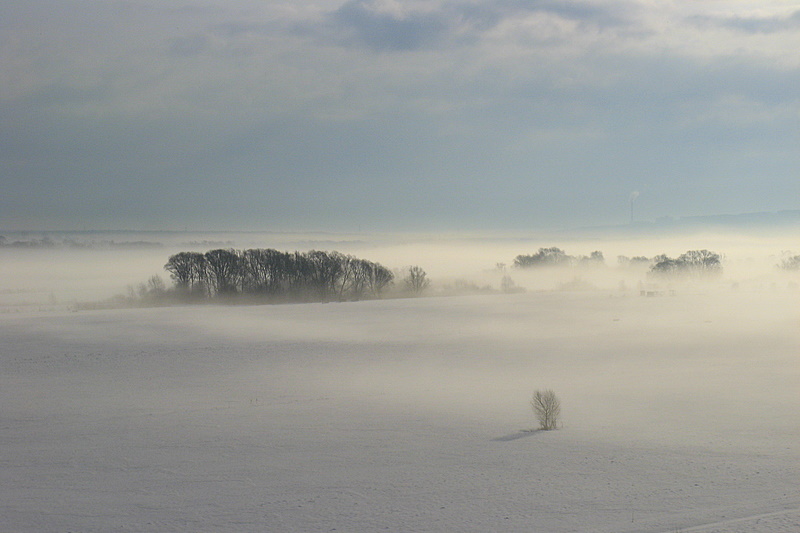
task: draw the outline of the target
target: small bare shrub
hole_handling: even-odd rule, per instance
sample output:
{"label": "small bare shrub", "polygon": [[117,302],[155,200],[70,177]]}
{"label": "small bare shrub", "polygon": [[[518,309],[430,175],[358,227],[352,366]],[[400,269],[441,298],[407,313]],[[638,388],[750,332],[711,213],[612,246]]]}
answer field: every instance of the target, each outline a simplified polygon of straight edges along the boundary
{"label": "small bare shrub", "polygon": [[545,430],[552,430],[557,429],[561,410],[560,401],[552,390],[548,389],[543,391],[538,390],[534,391],[531,401],[532,408],[540,424],[540,429]]}

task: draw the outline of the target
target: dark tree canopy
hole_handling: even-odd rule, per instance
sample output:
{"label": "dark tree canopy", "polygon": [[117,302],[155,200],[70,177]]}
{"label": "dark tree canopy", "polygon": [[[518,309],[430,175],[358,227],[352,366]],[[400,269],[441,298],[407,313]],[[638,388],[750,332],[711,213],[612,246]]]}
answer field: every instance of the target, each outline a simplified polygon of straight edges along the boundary
{"label": "dark tree canopy", "polygon": [[784,270],[789,271],[796,271],[800,270],[800,255],[796,255],[792,256],[790,255],[783,258],[779,267]]}
{"label": "dark tree canopy", "polygon": [[167,263],[164,267],[171,275],[178,288],[193,290],[197,287],[205,282],[206,276],[206,269],[205,256],[197,252],[181,252],[170,257]]}
{"label": "dark tree canopy", "polygon": [[536,254],[528,255],[518,255],[514,261],[514,267],[527,268],[543,266],[566,266],[571,262],[571,258],[562,250],[556,247],[540,248]]}
{"label": "dark tree canopy", "polygon": [[217,294],[232,294],[237,292],[242,277],[242,264],[240,254],[232,249],[218,249],[209,251],[205,254],[207,279]]}
{"label": "dark tree canopy", "polygon": [[680,256],[676,259],[671,258],[663,254],[655,257],[650,271],[653,275],[694,278],[713,277],[721,275],[722,271],[721,259],[718,253],[705,250],[690,250]]}
{"label": "dark tree canopy", "polygon": [[567,267],[571,266],[588,267],[602,266],[605,265],[605,259],[602,251],[595,251],[591,252],[590,256],[572,256],[565,253],[562,249],[555,247],[539,248],[537,253],[530,255],[518,255],[514,260],[514,267],[521,268],[548,267]]}
{"label": "dark tree canopy", "polygon": [[170,273],[175,285],[175,292],[197,296],[224,296],[241,295],[285,301],[327,301],[333,299],[356,299],[380,297],[385,288],[392,283],[394,276],[390,270],[377,263],[336,252],[315,251],[302,252],[282,252],[272,249],[249,249],[241,251],[230,249],[214,249],[203,254],[196,252],[180,252],[170,257],[164,268]]}

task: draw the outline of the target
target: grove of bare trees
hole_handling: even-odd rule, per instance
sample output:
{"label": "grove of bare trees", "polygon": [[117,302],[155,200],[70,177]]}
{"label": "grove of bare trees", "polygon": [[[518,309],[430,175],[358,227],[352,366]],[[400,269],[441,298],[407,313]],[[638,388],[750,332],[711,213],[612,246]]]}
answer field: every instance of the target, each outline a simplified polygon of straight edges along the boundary
{"label": "grove of bare trees", "polygon": [[594,251],[588,256],[571,256],[565,253],[562,249],[555,247],[539,248],[537,253],[529,255],[518,255],[514,260],[513,265],[517,268],[554,267],[583,266],[599,266],[605,264],[602,251]]}
{"label": "grove of bare trees", "polygon": [[714,252],[707,250],[691,250],[679,256],[676,260],[665,255],[656,256],[653,260],[653,264],[650,270],[651,275],[658,276],[692,278],[707,278],[716,277],[722,274],[722,264],[720,255]]}
{"label": "grove of bare trees", "polygon": [[[420,296],[429,289],[431,282],[425,270],[416,265],[393,271],[378,263],[334,251],[289,252],[272,249],[247,249],[217,248],[205,252],[183,251],[170,256],[164,267],[175,284],[168,288],[154,278],[132,290],[130,298],[157,305],[178,302],[237,299],[241,302],[309,302],[348,301],[386,297],[397,278],[398,283],[391,292],[392,296]],[[679,280],[717,279],[722,273],[722,257],[717,253],[704,249],[690,250],[673,259],[664,254],[650,258],[642,256],[617,256],[618,268],[647,270],[649,277]],[[588,255],[571,256],[558,247],[541,248],[534,254],[517,256],[512,264],[515,269],[536,270],[543,268],[607,268],[603,252],[595,251]],[[459,284],[458,279],[453,286],[438,284],[435,294],[462,294],[477,290],[492,291],[491,286],[481,289],[474,285]],[[497,267],[503,274],[499,290],[504,293],[524,292],[525,288],[517,286],[505,272],[505,264],[498,262]],[[787,252],[780,268],[786,271],[799,270],[800,257]]]}
{"label": "grove of bare trees", "polygon": [[250,249],[241,251],[232,249],[214,249],[205,253],[193,252],[182,252],[172,255],[164,267],[170,274],[174,282],[174,294],[184,298],[203,298],[242,295],[277,301],[322,301],[373,298],[379,298],[387,287],[393,282],[394,276],[390,270],[377,263],[336,252],[315,251],[301,252],[282,252],[272,249]]}
{"label": "grove of bare trees", "polygon": [[[719,254],[708,250],[690,250],[676,258],[671,258],[664,254],[650,258],[639,256],[631,258],[624,256],[618,256],[618,265],[624,267],[633,267],[639,265],[649,265],[650,275],[655,277],[696,279],[718,277],[722,272],[722,259]],[[513,267],[527,269],[546,267],[589,267],[606,265],[602,251],[594,251],[588,256],[572,256],[565,253],[562,249],[555,247],[539,248],[537,253],[529,255],[518,255],[514,260]],[[792,264],[790,259],[784,261],[783,268],[789,270]]]}

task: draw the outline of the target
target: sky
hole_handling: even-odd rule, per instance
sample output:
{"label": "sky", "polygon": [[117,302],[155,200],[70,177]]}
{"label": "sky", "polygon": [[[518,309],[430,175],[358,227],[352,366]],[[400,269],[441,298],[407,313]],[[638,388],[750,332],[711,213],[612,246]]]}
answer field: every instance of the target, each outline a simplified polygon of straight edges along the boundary
{"label": "sky", "polygon": [[635,219],[800,209],[800,1],[538,0],[324,0],[299,2],[295,0],[3,0],[0,13],[0,230],[42,229],[227,230],[488,230],[577,227],[629,223],[633,201]]}

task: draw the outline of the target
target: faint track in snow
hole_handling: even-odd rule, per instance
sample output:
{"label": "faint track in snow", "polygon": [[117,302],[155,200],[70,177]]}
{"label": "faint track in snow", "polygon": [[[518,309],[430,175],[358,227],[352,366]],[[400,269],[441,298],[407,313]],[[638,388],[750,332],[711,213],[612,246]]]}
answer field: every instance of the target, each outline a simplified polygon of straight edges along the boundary
{"label": "faint track in snow", "polygon": [[756,520],[771,518],[788,515],[795,513],[800,514],[800,508],[794,508],[764,513],[729,519],[693,526],[668,530],[663,533],[673,533],[677,531],[681,533],[700,532],[716,528],[728,526],[739,523],[744,523]]}
{"label": "faint track in snow", "polygon": [[533,430],[521,430],[515,433],[510,434],[492,439],[492,441],[497,442],[504,442],[511,441],[531,436],[536,434],[543,430],[535,429]]}

